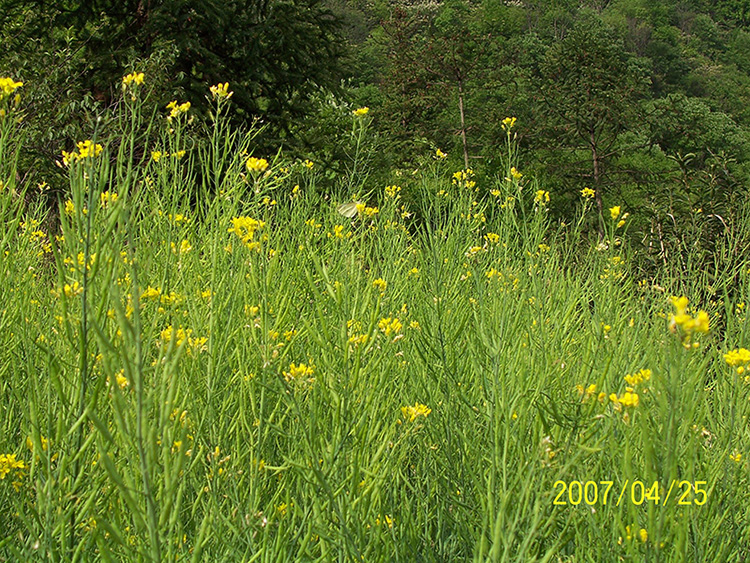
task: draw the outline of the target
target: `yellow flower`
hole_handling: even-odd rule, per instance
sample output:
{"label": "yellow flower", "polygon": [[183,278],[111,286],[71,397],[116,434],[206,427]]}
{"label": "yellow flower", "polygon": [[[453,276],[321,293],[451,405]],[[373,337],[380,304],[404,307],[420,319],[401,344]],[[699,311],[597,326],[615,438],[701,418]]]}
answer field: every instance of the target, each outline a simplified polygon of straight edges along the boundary
{"label": "yellow flower", "polygon": [[369,110],[369,107],[362,107],[353,111],[353,114],[358,117],[362,117],[368,114]]}
{"label": "yellow flower", "polygon": [[222,99],[229,99],[234,93],[228,91],[229,86],[228,82],[224,83],[220,83],[217,85],[211,86],[210,89],[212,95],[215,100]]}
{"label": "yellow flower", "polygon": [[64,284],[63,292],[66,297],[74,297],[80,295],[83,291],[83,287],[76,280],[73,284]]}
{"label": "yellow flower", "polygon": [[413,406],[405,406],[401,408],[402,415],[404,419],[408,420],[409,422],[413,422],[416,418],[420,416],[427,417],[431,413],[431,409],[423,404],[417,403]]}
{"label": "yellow flower", "polygon": [[609,209],[611,217],[613,220],[618,218],[620,214],[621,210],[621,206],[614,206]]}
{"label": "yellow flower", "polygon": [[64,166],[68,166],[72,163],[88,158],[93,158],[97,157],[102,153],[103,149],[102,144],[95,144],[90,140],[86,140],[77,143],[78,152],[70,152],[62,151],[63,161]]}
{"label": "yellow flower", "polygon": [[438,148],[436,151],[435,156],[436,159],[443,159],[447,158],[448,155],[442,151]]}
{"label": "yellow flower", "polygon": [[378,326],[381,331],[388,337],[391,333],[396,334],[396,335],[400,333],[403,326],[398,318],[394,318],[388,317],[380,320]]}
{"label": "yellow flower", "polygon": [[741,462],[742,458],[742,454],[740,453],[736,450],[734,450],[734,452],[730,455],[730,459],[734,462],[738,464]]}
{"label": "yellow flower", "polygon": [[386,197],[392,199],[396,199],[401,191],[401,187],[396,185],[391,185],[393,186],[387,186],[385,189],[385,193]]}
{"label": "yellow flower", "polygon": [[109,191],[105,191],[100,194],[100,199],[102,207],[108,207],[108,205],[116,202],[118,198],[118,194],[115,192],[110,193]]}
{"label": "yellow flower", "polygon": [[314,366],[301,363],[297,365],[295,363],[291,363],[288,372],[282,372],[287,381],[293,381],[304,382],[307,377],[307,382],[311,382],[314,380],[310,378],[314,373]]}
{"label": "yellow flower", "polygon": [[265,226],[265,222],[242,216],[232,219],[233,226],[228,231],[236,234],[249,249],[259,249],[259,242],[254,242],[255,232]]}
{"label": "yellow flower", "polygon": [[737,373],[741,375],[746,371],[750,362],[750,350],[743,348],[732,350],[724,354],[724,359],[728,365],[735,368]]}
{"label": "yellow flower", "polygon": [[129,382],[127,378],[124,374],[124,369],[121,369],[115,376],[116,382],[122,391],[129,386]]}
{"label": "yellow flower", "polygon": [[191,106],[190,101],[179,104],[175,101],[172,101],[165,107],[170,110],[170,114],[167,118],[170,122],[172,119],[177,117],[188,112]]}
{"label": "yellow flower", "polygon": [[[670,298],[675,309],[675,313],[670,315],[669,320],[669,330],[674,333],[679,333],[685,347],[689,347],[692,334],[696,332],[705,333],[709,332],[709,316],[704,310],[699,310],[695,318],[687,313],[688,298],[684,297],[673,297]],[[697,347],[699,343],[692,343],[693,347]]]}
{"label": "yellow flower", "polygon": [[382,295],[385,291],[387,286],[387,282],[381,278],[377,278],[379,279],[374,280],[372,284],[373,286],[379,290]]}
{"label": "yellow flower", "polygon": [[16,454],[0,454],[0,479],[4,479],[7,474],[14,470],[18,473],[27,467],[23,460],[16,460]]}
{"label": "yellow flower", "polygon": [[159,299],[161,295],[161,291],[157,288],[155,288],[148,286],[141,295],[141,300],[151,300],[155,301]]}
{"label": "yellow flower", "polygon": [[544,205],[550,202],[550,195],[548,191],[542,190],[538,190],[535,195],[534,202],[536,204]]}
{"label": "yellow flower", "polygon": [[502,125],[503,129],[510,133],[511,130],[514,126],[518,118],[514,117],[506,117],[506,118],[502,120]]}
{"label": "yellow flower", "polygon": [[648,381],[651,377],[652,373],[650,369],[641,369],[640,371],[633,374],[629,374],[623,377],[629,385],[634,386],[643,382]]}
{"label": "yellow flower", "polygon": [[592,189],[587,187],[581,190],[581,194],[583,198],[589,199],[594,197],[596,192]]}
{"label": "yellow flower", "polygon": [[122,86],[123,90],[127,90],[131,85],[139,86],[143,84],[145,77],[143,73],[132,72],[122,78]]}
{"label": "yellow flower", "polygon": [[0,77],[0,91],[2,91],[2,96],[0,99],[3,97],[7,97],[14,93],[16,89],[21,87],[25,84],[22,82],[17,82],[12,79],[8,77]]}
{"label": "yellow flower", "polygon": [[248,171],[255,172],[264,172],[268,168],[269,164],[267,160],[263,158],[257,159],[259,158],[251,157],[246,161],[246,166]]}
{"label": "yellow flower", "polygon": [[152,151],[152,158],[155,162],[159,162],[159,161],[163,155],[164,154],[160,151]]}

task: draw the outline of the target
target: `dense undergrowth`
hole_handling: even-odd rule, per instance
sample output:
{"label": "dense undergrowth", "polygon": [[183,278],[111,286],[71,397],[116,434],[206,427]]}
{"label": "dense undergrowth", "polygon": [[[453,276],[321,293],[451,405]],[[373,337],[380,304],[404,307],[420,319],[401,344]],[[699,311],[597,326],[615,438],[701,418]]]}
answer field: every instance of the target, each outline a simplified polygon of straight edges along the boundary
{"label": "dense undergrowth", "polygon": [[[0,385],[0,560],[387,561],[741,561],[750,546],[748,470],[750,387],[745,380],[750,263],[731,235],[721,242],[722,270],[665,268],[653,279],[641,279],[628,244],[626,208],[607,209],[601,239],[584,243],[581,230],[593,208],[588,192],[582,194],[577,218],[567,225],[549,221],[548,194],[516,170],[511,120],[507,120],[507,172],[481,186],[468,171],[450,171],[438,154],[399,186],[367,186],[354,163],[338,194],[321,194],[315,187],[316,165],[252,154],[252,136],[228,130],[221,117],[230,102],[227,87],[214,87],[215,119],[200,148],[182,144],[189,108],[175,104],[154,121],[142,115],[137,81],[131,76],[122,109],[123,141],[114,149],[91,140],[65,156],[71,189],[59,204],[59,233],[48,230],[42,210],[24,203],[14,168],[18,124],[8,95],[0,125],[2,253]],[[364,134],[368,118],[364,110],[352,116],[354,134]],[[145,145],[135,142],[143,128],[150,132]]]}

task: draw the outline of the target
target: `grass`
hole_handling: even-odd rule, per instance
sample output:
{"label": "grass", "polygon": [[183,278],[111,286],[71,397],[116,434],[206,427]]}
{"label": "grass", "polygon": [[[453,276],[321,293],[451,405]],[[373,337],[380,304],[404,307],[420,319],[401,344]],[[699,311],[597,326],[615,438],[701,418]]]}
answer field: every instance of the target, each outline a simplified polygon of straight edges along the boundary
{"label": "grass", "polygon": [[[60,232],[44,232],[42,210],[23,205],[16,182],[17,122],[7,117],[0,124],[2,251],[0,378],[0,472],[0,560],[271,561],[742,561],[750,546],[747,419],[750,388],[722,354],[748,344],[746,313],[750,265],[728,237],[722,251],[731,259],[732,269],[639,279],[625,225],[607,217],[604,241],[587,244],[580,231],[592,207],[582,198],[579,216],[568,226],[552,223],[532,181],[509,173],[516,153],[509,133],[507,173],[474,185],[471,173],[455,176],[442,159],[430,160],[398,190],[375,186],[366,199],[356,172],[367,117],[354,116],[355,163],[339,194],[318,194],[315,168],[271,158],[267,168],[247,169],[253,136],[230,131],[221,117],[228,99],[218,97],[214,122],[199,147],[187,143],[185,114],[156,122],[142,115],[143,102],[126,98],[120,113],[124,142],[69,162],[70,200],[60,202]],[[646,369],[651,377],[634,385],[638,406],[627,406],[625,376]],[[668,297],[685,293],[694,306],[670,328],[675,309]],[[337,205],[358,197],[368,200],[351,220],[338,213]],[[708,334],[691,324],[700,308],[710,315]],[[162,157],[138,159],[140,142]]]}

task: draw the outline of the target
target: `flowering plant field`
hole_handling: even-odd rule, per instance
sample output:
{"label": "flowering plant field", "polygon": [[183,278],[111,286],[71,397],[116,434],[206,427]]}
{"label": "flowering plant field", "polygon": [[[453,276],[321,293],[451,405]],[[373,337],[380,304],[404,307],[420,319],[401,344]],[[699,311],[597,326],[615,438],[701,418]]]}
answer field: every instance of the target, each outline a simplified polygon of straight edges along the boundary
{"label": "flowering plant field", "polygon": [[[621,561],[742,561],[750,548],[748,465],[750,336],[745,318],[750,289],[750,262],[729,236],[720,251],[734,257],[732,271],[691,271],[639,280],[628,241],[627,207],[615,204],[604,212],[603,237],[588,243],[581,233],[595,193],[582,190],[577,220],[568,225],[551,222],[547,208],[555,193],[533,184],[515,158],[514,119],[507,119],[506,172],[482,181],[469,169],[453,171],[439,148],[415,173],[387,187],[358,183],[356,160],[338,195],[317,192],[315,162],[287,162],[280,156],[253,154],[252,136],[230,130],[224,119],[232,101],[228,83],[206,89],[216,107],[202,146],[186,142],[191,106],[174,101],[153,119],[143,112],[143,74],[124,77],[120,143],[83,140],[59,158],[71,181],[53,222],[25,198],[16,171],[20,107],[14,80],[0,81],[0,215],[0,268],[7,285],[0,295],[0,561]],[[363,138],[370,115],[363,107],[352,111],[353,135]]]}

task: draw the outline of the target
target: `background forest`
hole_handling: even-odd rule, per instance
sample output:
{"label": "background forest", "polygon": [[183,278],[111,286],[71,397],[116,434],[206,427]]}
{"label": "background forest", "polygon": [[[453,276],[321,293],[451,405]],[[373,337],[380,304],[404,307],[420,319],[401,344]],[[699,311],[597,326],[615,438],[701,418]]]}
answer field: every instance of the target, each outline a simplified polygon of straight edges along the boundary
{"label": "background forest", "polygon": [[[266,126],[256,141],[261,152],[306,158],[319,165],[320,185],[329,190],[359,151],[372,182],[391,182],[394,171],[406,174],[439,147],[457,167],[471,168],[479,178],[495,176],[504,166],[499,155],[505,140],[502,119],[515,115],[522,171],[552,193],[551,209],[560,220],[569,219],[581,188],[594,188],[599,211],[611,201],[624,204],[638,217],[634,223],[646,267],[666,262],[670,254],[698,248],[709,256],[718,238],[734,222],[739,204],[745,200],[750,152],[750,29],[750,1],[607,0],[390,2],[382,0],[248,0],[221,3],[205,0],[26,2],[4,0],[1,12],[4,50],[0,70],[25,82],[27,148],[21,159],[27,182],[62,186],[63,173],[52,164],[76,139],[88,137],[97,118],[112,119],[119,78],[137,67],[152,77],[153,98],[162,106],[175,97],[190,100],[199,118],[209,113],[203,85],[229,80],[235,93],[235,123],[248,127],[252,122]],[[358,142],[347,130],[352,107],[369,106],[373,121],[367,138]]]}

